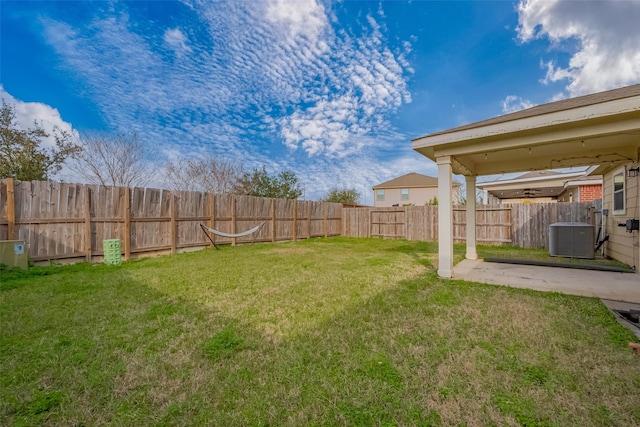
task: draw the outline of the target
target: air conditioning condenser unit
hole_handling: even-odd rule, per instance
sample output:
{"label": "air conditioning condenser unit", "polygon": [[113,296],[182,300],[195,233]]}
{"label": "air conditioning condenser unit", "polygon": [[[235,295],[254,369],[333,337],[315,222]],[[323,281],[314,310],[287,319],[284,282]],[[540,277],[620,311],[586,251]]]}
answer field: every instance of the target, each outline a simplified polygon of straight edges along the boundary
{"label": "air conditioning condenser unit", "polygon": [[560,222],[549,225],[549,252],[551,256],[592,259],[595,257],[594,226],[590,224],[581,222]]}

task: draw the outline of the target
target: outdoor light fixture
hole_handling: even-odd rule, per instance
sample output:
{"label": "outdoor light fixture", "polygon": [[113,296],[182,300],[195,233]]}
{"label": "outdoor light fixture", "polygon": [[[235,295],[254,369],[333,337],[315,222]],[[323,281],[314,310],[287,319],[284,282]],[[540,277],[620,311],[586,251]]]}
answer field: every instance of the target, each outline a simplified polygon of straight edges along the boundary
{"label": "outdoor light fixture", "polygon": [[628,169],[627,171],[628,177],[636,177],[639,175],[640,171],[640,165],[639,167],[633,168]]}

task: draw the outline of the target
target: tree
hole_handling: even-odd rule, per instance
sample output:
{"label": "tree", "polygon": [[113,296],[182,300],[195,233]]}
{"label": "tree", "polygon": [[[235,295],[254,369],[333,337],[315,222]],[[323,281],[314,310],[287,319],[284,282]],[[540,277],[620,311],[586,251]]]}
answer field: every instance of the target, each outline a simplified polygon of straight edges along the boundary
{"label": "tree", "polygon": [[347,189],[332,188],[326,196],[321,201],[349,204],[357,204],[362,194],[353,188]]}
{"label": "tree", "polygon": [[124,187],[145,186],[156,176],[152,165],[151,154],[136,133],[111,136],[96,134],[84,135],[82,139],[83,149],[76,157],[76,161],[71,165],[71,169],[87,181],[94,184],[119,186]]}
{"label": "tree", "polygon": [[231,191],[234,185],[243,173],[243,167],[240,162],[224,159],[216,158],[209,154],[201,158],[183,158],[169,163],[166,168],[165,182],[169,188],[176,190],[197,191],[204,191],[212,193],[227,193]]}
{"label": "tree", "polygon": [[232,192],[236,194],[275,198],[296,199],[301,196],[303,192],[295,173],[291,171],[283,171],[278,174],[269,174],[263,165],[262,169],[255,169],[251,172],[245,172],[236,182],[233,187]]}
{"label": "tree", "polygon": [[[74,143],[71,134],[55,127],[51,135],[46,131],[35,121],[34,127],[26,130],[21,129],[16,118],[15,107],[3,102],[0,112],[0,178],[13,178],[25,181],[37,180],[42,181],[47,180],[61,170],[63,162],[81,151],[81,147]],[[42,147],[43,140],[53,136],[55,143],[53,147]]]}
{"label": "tree", "polygon": [[434,197],[425,203],[425,205],[437,206],[438,204],[438,199],[435,195]]}

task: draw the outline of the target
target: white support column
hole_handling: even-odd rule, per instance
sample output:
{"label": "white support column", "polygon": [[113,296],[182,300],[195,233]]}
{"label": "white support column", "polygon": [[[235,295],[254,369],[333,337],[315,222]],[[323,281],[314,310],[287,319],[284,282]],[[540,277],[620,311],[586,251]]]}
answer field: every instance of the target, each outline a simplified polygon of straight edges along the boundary
{"label": "white support column", "polygon": [[452,175],[451,156],[436,157],[438,169],[438,237],[439,261],[438,276],[451,279],[453,267],[453,224]]}
{"label": "white support column", "polygon": [[477,260],[476,243],[476,176],[465,176],[466,184],[466,259]]}

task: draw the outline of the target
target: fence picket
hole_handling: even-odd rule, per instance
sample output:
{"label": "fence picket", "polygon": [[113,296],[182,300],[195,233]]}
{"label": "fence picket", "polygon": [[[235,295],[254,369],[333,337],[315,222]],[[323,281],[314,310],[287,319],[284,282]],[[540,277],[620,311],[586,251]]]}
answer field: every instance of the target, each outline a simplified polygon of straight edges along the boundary
{"label": "fence picket", "polygon": [[[257,235],[232,239],[216,236],[216,243],[240,243],[293,240],[312,237],[331,236],[363,237],[380,236],[427,241],[437,240],[438,226],[437,206],[416,206],[389,208],[342,208],[342,204],[306,201],[261,198],[223,194],[216,195],[197,192],[172,192],[165,190],[43,182],[24,182],[4,178],[0,182],[0,238],[19,238],[27,241],[30,255],[34,261],[72,259],[101,260],[103,239],[120,238],[126,259],[144,254],[176,252],[193,247],[205,248],[210,244],[197,225],[206,222],[215,229],[230,233],[246,230],[264,221],[265,225]],[[556,221],[594,222],[592,203],[578,203],[516,204],[493,207],[478,206],[476,213],[476,236],[479,243],[509,244],[530,248],[548,248],[548,226]],[[454,207],[454,240],[465,241],[466,219],[464,207]]]}
{"label": "fence picket", "polygon": [[0,239],[17,238],[26,240],[31,258],[35,261],[58,260],[72,260],[100,261],[102,257],[102,240],[116,238],[121,239],[125,260],[144,254],[176,252],[193,247],[206,248],[210,242],[200,229],[198,224],[208,224],[213,228],[230,233],[246,230],[264,221],[265,225],[257,235],[237,238],[216,237],[216,243],[241,243],[292,240],[314,236],[332,236],[341,234],[342,220],[342,204],[304,201],[286,200],[224,194],[216,195],[197,192],[171,192],[167,190],[116,187],[48,182],[23,182],[10,179],[0,179]]}

